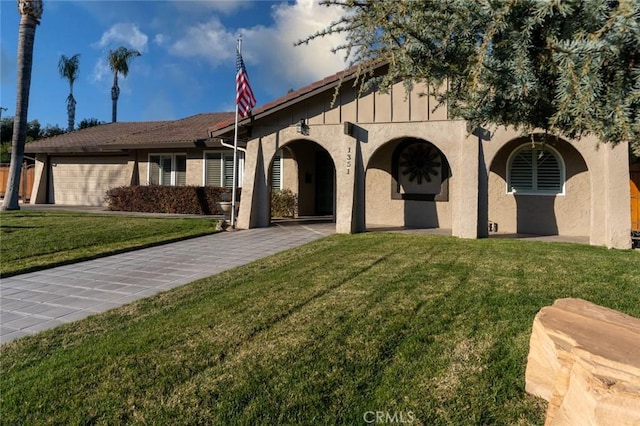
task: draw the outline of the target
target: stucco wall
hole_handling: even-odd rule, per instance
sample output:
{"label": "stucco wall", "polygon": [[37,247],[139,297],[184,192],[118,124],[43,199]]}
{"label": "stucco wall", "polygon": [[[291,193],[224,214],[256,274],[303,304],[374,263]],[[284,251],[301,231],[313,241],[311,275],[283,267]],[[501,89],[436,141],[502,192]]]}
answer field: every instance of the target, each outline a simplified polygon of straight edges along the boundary
{"label": "stucco wall", "polygon": [[[585,137],[579,140],[561,141],[556,144],[564,159],[567,166],[567,178],[564,196],[556,196],[553,205],[554,220],[560,235],[588,236],[591,244],[619,248],[630,248],[630,198],[628,185],[629,173],[628,145],[625,141],[615,145],[599,143],[595,137]],[[517,212],[515,196],[506,195],[506,184],[499,171],[506,165],[504,146],[517,140],[522,141],[521,132],[511,128],[491,128],[491,138],[482,142],[484,166],[489,171],[488,204],[489,220],[499,221],[499,232],[517,230]],[[530,212],[523,212],[522,217],[528,217],[533,224],[542,222],[533,207],[542,208],[535,204],[536,199],[532,198],[528,203]]]}
{"label": "stucco wall", "polygon": [[[362,145],[363,156],[367,169],[365,196],[367,224],[387,224],[397,226],[424,227],[435,227],[451,229],[454,235],[473,238],[477,237],[476,230],[477,208],[468,208],[476,204],[478,188],[477,164],[470,163],[465,153],[469,148],[473,154],[477,149],[477,140],[467,135],[465,121],[435,121],[369,124],[362,125],[367,135],[367,143]],[[446,159],[449,166],[448,192],[449,196],[448,201],[414,201],[390,199],[391,175],[391,157],[397,142],[409,137],[424,140],[434,145]],[[473,222],[473,226],[464,226],[463,222]],[[477,156],[470,161],[477,161]]]}
{"label": "stucco wall", "polygon": [[191,150],[186,152],[187,156],[186,179],[186,185],[200,186],[204,185],[204,155],[202,150]]}
{"label": "stucco wall", "polygon": [[282,171],[283,169],[283,179],[282,183],[283,189],[287,189],[291,190],[294,194],[298,194],[298,182],[299,176],[298,167],[297,163],[289,150],[285,149],[283,152]]}
{"label": "stucco wall", "polygon": [[[399,84],[390,94],[367,93],[357,100],[354,90],[346,89],[337,100],[343,103],[330,106],[331,94],[319,95],[278,113],[268,127],[256,122],[253,131],[261,141],[264,157],[269,159],[278,148],[303,138],[316,143],[329,152],[336,166],[336,207],[337,228],[354,232],[360,221],[375,225],[431,227],[451,228],[454,235],[472,238],[486,235],[487,221],[497,222],[501,233],[557,234],[571,236],[589,236],[592,243],[624,248],[627,238],[625,234],[629,212],[624,175],[627,165],[624,147],[611,148],[600,146],[591,138],[570,142],[558,141],[555,146],[564,163],[565,177],[565,194],[553,196],[520,195],[508,194],[506,187],[506,164],[509,154],[525,141],[519,131],[509,128],[489,129],[491,137],[467,134],[466,122],[448,120],[444,109],[434,112],[430,111],[432,99],[411,93],[407,97]],[[423,139],[436,146],[446,158],[450,168],[449,200],[444,202],[398,200],[390,197],[391,175],[391,157],[395,144],[405,138]],[[308,135],[296,133],[295,123],[304,117],[308,125]],[[347,120],[353,123],[352,134],[346,135],[343,125]],[[301,215],[307,210],[305,196],[301,195]],[[357,199],[364,205],[363,213],[355,213],[359,205]],[[299,183],[305,179],[300,170]],[[298,184],[301,193],[312,188],[305,189]]]}
{"label": "stucco wall", "polygon": [[520,195],[507,192],[507,161],[510,154],[524,144],[531,144],[528,139],[519,138],[505,143],[493,159],[489,174],[489,207],[488,220],[498,224],[498,231],[502,233],[516,233],[544,235],[588,236],[590,231],[591,207],[591,179],[587,166],[580,153],[567,142],[559,140],[551,145],[561,157],[565,167],[565,183],[564,194],[554,195]]}
{"label": "stucco wall", "polygon": [[298,173],[296,174],[298,181],[294,184],[297,189],[298,197],[298,215],[315,215],[315,180],[316,176],[315,163],[315,156],[316,148],[313,143],[302,141],[296,141],[288,146],[296,160]]}
{"label": "stucco wall", "polygon": [[366,221],[367,227],[375,227],[376,225],[416,227],[421,228],[451,228],[451,206],[449,201],[421,201],[397,199],[392,199],[392,155],[400,141],[393,141],[382,146],[369,161],[366,177],[365,195]]}
{"label": "stucco wall", "polygon": [[[319,144],[330,153],[336,166],[337,186],[354,184],[346,177],[348,149],[358,147],[366,174],[362,179],[366,222],[370,224],[382,224],[449,227],[465,230],[453,232],[468,235],[483,235],[487,220],[498,223],[500,232],[573,235],[578,236],[590,235],[593,241],[607,241],[608,237],[596,225],[609,221],[612,194],[623,196],[610,181],[611,170],[605,156],[624,170],[621,148],[608,154],[598,149],[596,141],[588,138],[576,142],[559,144],[558,149],[565,164],[566,181],[564,194],[556,196],[513,195],[506,192],[506,161],[511,151],[522,141],[520,132],[513,129],[492,129],[492,138],[483,142],[478,153],[478,139],[467,134],[466,123],[448,120],[445,106],[433,111],[435,104],[433,97],[419,95],[425,88],[417,86],[409,95],[400,82],[387,94],[372,92],[357,96],[355,88],[343,87],[334,105],[332,91],[307,99],[270,117],[267,127],[261,121],[254,124],[253,131],[264,143],[265,156],[271,156],[273,150],[297,138],[304,137]],[[432,143],[443,152],[451,168],[450,202],[403,201],[390,199],[389,192],[391,175],[388,157],[392,151],[390,143],[405,137],[420,138]],[[309,135],[301,136],[295,132],[295,125],[302,117],[309,126]],[[355,124],[355,133],[346,137],[356,145],[345,142],[342,124],[348,121]],[[596,198],[605,192],[611,201],[600,204]],[[353,208],[353,200],[342,200],[345,208]],[[624,205],[618,215],[624,217]],[[306,210],[303,194],[302,211]]]}
{"label": "stucco wall", "polygon": [[[296,117],[309,117],[310,108],[307,103],[278,114],[275,120],[280,126],[262,126],[257,122],[252,131],[259,136],[265,164],[269,164],[276,150],[284,146],[291,150],[297,161],[298,182],[285,176],[287,183],[298,186],[300,215],[313,214],[313,203],[315,194],[313,158],[308,157],[315,149],[316,144],[330,154],[336,169],[336,216],[339,220],[340,214],[353,223],[344,228],[364,226],[359,224],[361,219],[354,217],[353,211],[357,206],[352,197],[360,197],[364,206],[362,221],[374,225],[454,228],[453,220],[456,201],[420,201],[391,199],[391,153],[397,142],[410,136],[430,142],[439,149],[446,158],[452,173],[449,182],[449,190],[454,192],[457,170],[461,170],[462,146],[469,142],[464,122],[443,120],[422,121],[425,117],[446,118],[446,114],[429,112],[429,97],[421,97],[416,94],[405,99],[404,88],[399,84],[390,95],[368,94],[358,100],[353,96],[348,104],[340,106],[340,113],[335,113],[334,109],[327,109],[324,101],[312,119],[308,119],[308,135],[302,135],[296,132]],[[477,196],[477,174],[468,182],[469,190],[459,191],[460,202],[457,207],[465,206]],[[375,121],[356,123],[352,135],[345,135],[343,123],[327,124],[331,120],[344,119],[346,115]],[[475,238],[475,218],[478,212],[474,211],[471,215],[464,213],[457,214],[458,221],[474,220],[474,226],[457,228]],[[402,121],[397,123],[375,122],[376,118],[392,116]],[[340,206],[349,212],[341,212]],[[253,213],[262,217],[264,213]]]}

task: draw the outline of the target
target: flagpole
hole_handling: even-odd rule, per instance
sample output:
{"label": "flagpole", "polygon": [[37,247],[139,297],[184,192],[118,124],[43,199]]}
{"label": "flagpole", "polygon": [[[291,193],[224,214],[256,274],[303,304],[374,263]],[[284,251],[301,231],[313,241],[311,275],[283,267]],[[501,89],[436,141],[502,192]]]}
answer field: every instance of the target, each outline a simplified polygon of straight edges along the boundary
{"label": "flagpole", "polygon": [[[236,205],[237,183],[237,174],[238,170],[237,166],[238,158],[237,160],[238,144],[238,132],[239,110],[237,99],[236,98],[235,117],[234,147],[233,152],[233,179],[232,198],[231,221],[231,228],[235,230],[236,220]],[[237,54],[240,55],[241,53],[241,47],[242,41],[241,37],[238,37],[237,44]],[[238,96],[236,89],[236,97]]]}

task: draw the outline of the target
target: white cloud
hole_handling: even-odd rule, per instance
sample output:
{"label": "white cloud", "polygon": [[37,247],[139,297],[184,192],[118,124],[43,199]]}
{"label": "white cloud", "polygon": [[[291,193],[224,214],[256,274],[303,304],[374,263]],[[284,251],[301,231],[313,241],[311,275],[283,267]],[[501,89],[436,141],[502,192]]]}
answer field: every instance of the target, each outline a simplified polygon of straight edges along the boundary
{"label": "white cloud", "polygon": [[332,22],[337,20],[345,13],[341,8],[333,7],[328,8],[318,4],[317,0],[298,0],[294,5],[282,4],[274,6],[273,13],[275,25],[268,28],[258,27],[244,31],[246,51],[255,62],[266,64],[271,72],[271,77],[278,87],[285,83],[294,89],[330,75],[345,68],[344,53],[340,52],[334,55],[330,50],[345,42],[345,35],[333,35],[314,40],[307,45],[294,46],[294,42],[304,38],[326,27]]}
{"label": "white cloud", "polygon": [[103,81],[112,75],[112,71],[110,69],[106,59],[100,57],[95,64],[92,72],[90,80],[95,83],[101,82]]}
{"label": "white cloud", "polygon": [[154,36],[154,41],[158,46],[162,46],[166,44],[169,40],[169,37],[164,34],[159,33]]}
{"label": "white cloud", "polygon": [[231,58],[235,56],[235,51],[228,46],[235,46],[235,36],[227,30],[217,18],[213,18],[205,23],[201,23],[188,29],[185,35],[171,45],[169,49],[170,53],[184,57],[202,57],[208,59],[214,67],[226,62]]}
{"label": "white cloud", "polygon": [[[109,91],[113,83],[113,73],[109,66],[106,58],[99,58],[94,65],[92,72],[89,78],[91,82],[99,87],[104,91]],[[119,74],[118,85],[122,93],[131,93],[132,91],[127,78],[123,78],[123,76]],[[148,71],[143,66],[142,71],[146,70],[148,75]]]}
{"label": "white cloud", "polygon": [[192,2],[194,1],[175,0],[173,3],[177,10],[184,12],[191,12],[199,14],[203,14],[203,9],[207,9],[226,14],[230,14],[242,8],[250,8],[251,2],[244,0],[216,0],[200,1]]}
{"label": "white cloud", "polygon": [[[121,45],[143,52],[147,51],[148,41],[148,36],[141,31],[137,25],[130,23],[116,23],[103,33],[100,40],[92,45],[95,48],[107,48],[111,49]],[[89,78],[92,83],[96,84],[104,89],[111,89],[113,74],[107,61],[107,54],[103,57],[99,58],[94,65],[92,72]],[[118,82],[122,93],[128,93],[132,90],[121,75]],[[131,65],[136,68],[136,72],[146,75],[150,74],[150,70],[140,65],[135,64]]]}
{"label": "white cloud", "polygon": [[273,5],[271,14],[274,23],[270,26],[261,25],[248,28],[233,29],[225,27],[219,19],[215,17],[204,23],[199,23],[191,27],[169,47],[169,52],[175,55],[184,57],[205,58],[215,67],[225,64],[231,66],[235,65],[235,50],[237,34],[243,34],[243,56],[253,85],[258,79],[269,88],[272,96],[281,96],[290,88],[296,89],[302,86],[335,73],[345,68],[344,53],[333,54],[330,50],[345,42],[345,35],[332,35],[312,41],[308,45],[294,46],[294,42],[304,38],[324,28],[341,17],[345,12],[342,8],[321,6],[317,0],[298,0],[293,4],[283,3]]}
{"label": "white cloud", "polygon": [[123,44],[141,52],[145,52],[147,48],[148,36],[141,31],[137,25],[130,23],[117,23],[112,26],[106,31],[102,35],[101,39],[92,46],[99,48],[103,48],[113,45]]}

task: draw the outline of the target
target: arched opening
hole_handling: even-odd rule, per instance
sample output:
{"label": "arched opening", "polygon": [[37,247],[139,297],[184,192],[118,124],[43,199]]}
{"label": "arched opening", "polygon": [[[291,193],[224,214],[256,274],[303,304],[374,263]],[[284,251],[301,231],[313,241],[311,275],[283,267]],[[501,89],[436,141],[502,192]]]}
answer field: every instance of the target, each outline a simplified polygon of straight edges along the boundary
{"label": "arched opening", "polygon": [[[315,142],[305,139],[301,139],[287,143],[272,158],[269,169],[268,185],[271,192],[271,219],[294,218],[320,218],[335,221],[336,191],[336,176],[334,162],[327,150]],[[295,206],[291,209],[287,208],[281,209],[282,203],[290,206],[290,196],[295,197]]]}
{"label": "arched opening", "polygon": [[488,216],[490,233],[528,235],[545,235],[588,236],[590,232],[591,210],[591,185],[589,172],[583,157],[571,144],[561,139],[536,135],[533,142],[529,137],[517,138],[506,143],[497,153],[490,166],[488,188]]}
{"label": "arched opening", "polygon": [[390,141],[378,149],[368,162],[365,181],[365,213],[367,230],[390,227],[425,228],[436,228],[451,229],[451,208],[449,200],[451,170],[446,157],[441,150],[431,142],[418,138],[409,137]]}

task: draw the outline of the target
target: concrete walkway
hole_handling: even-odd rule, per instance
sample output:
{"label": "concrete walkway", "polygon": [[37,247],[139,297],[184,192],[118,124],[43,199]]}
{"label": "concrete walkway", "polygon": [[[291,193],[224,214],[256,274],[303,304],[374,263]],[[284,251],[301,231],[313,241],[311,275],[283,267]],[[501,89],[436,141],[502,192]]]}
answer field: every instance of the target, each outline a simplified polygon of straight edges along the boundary
{"label": "concrete walkway", "polygon": [[134,301],[253,261],[335,233],[335,223],[299,223],[293,222],[269,227],[221,233],[58,267],[36,272],[18,275],[0,280],[0,343],[4,343],[19,337],[32,334],[120,306]]}

